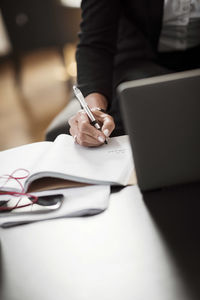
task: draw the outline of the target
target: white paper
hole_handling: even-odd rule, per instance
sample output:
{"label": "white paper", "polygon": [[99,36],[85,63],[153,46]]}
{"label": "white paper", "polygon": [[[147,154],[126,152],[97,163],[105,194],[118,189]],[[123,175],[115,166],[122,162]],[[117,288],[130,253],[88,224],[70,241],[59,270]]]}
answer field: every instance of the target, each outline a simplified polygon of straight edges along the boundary
{"label": "white paper", "polygon": [[[27,172],[19,169],[24,169],[28,171],[31,175],[35,166],[36,162],[41,161],[43,156],[46,154],[51,146],[52,142],[38,142],[24,145],[6,150],[0,152],[0,188],[4,188],[9,187],[9,189],[17,190],[21,191],[19,184],[15,179],[10,180],[6,183],[8,175],[12,175],[16,177],[22,177],[28,174]],[[24,185],[25,179],[20,181],[23,186]]]}
{"label": "white paper", "polygon": [[28,182],[34,181],[35,179],[45,177],[54,177],[72,180],[79,182],[98,184],[119,184],[126,185],[133,171],[133,164],[131,148],[128,136],[122,136],[110,138],[107,144],[97,147],[90,148],[88,147],[83,147],[75,143],[72,136],[64,134],[58,136],[54,142],[41,142],[29,144],[0,152],[0,189],[16,190],[21,191],[19,183],[15,179],[7,181],[5,175],[11,175],[16,169],[14,176],[19,177],[27,173],[24,171],[20,171],[17,169],[25,169],[29,171],[30,175],[27,182],[27,178],[19,181],[25,188],[27,191]]}
{"label": "white paper", "polygon": [[75,143],[71,136],[62,134],[58,136],[42,162],[35,167],[35,172],[46,174],[53,172],[66,174],[65,179],[75,180],[81,182],[109,184],[119,184],[126,185],[133,170],[133,165],[132,154],[129,139],[127,135],[110,138],[107,145],[105,144],[99,147],[83,147]]}

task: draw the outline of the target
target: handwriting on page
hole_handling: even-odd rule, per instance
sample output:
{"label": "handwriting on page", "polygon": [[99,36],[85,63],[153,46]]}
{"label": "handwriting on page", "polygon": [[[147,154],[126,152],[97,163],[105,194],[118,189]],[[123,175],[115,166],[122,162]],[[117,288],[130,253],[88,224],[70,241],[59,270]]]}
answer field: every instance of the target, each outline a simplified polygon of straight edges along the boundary
{"label": "handwriting on page", "polygon": [[108,154],[124,154],[129,150],[127,149],[116,149],[112,150],[108,150]]}

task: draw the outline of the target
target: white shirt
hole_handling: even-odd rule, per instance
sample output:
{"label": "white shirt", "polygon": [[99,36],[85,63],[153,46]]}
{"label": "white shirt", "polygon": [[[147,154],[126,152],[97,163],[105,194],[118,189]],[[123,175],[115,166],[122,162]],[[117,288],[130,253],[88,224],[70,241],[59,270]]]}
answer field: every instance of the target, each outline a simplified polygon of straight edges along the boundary
{"label": "white shirt", "polygon": [[165,0],[164,6],[163,23],[158,49],[161,52],[166,52],[180,50],[184,50],[191,47],[194,47],[200,44],[200,0]]}

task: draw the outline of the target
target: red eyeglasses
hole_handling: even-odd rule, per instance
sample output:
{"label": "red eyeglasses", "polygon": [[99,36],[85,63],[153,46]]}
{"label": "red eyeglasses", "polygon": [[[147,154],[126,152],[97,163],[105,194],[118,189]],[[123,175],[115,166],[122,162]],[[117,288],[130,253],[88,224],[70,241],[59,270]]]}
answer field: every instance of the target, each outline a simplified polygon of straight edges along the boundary
{"label": "red eyeglasses", "polygon": [[[7,175],[0,176],[1,179],[3,179],[3,183],[0,187],[0,212],[6,211],[10,211],[17,208],[21,208],[29,206],[34,204],[37,203],[38,197],[34,195],[25,192],[23,185],[20,181],[28,177],[30,174],[28,170],[21,168],[15,170],[10,174],[5,174]],[[12,191],[6,191],[6,184],[11,180],[15,180],[18,184],[20,188],[20,192]],[[20,201],[22,200],[23,196],[24,196],[28,197],[31,201],[30,203],[22,204],[20,206]],[[15,205],[11,206],[8,206],[9,201],[13,200],[13,197],[17,197]],[[10,198],[6,199],[1,197],[2,195],[5,196],[10,196]],[[22,173],[22,175],[17,177],[17,173]]]}

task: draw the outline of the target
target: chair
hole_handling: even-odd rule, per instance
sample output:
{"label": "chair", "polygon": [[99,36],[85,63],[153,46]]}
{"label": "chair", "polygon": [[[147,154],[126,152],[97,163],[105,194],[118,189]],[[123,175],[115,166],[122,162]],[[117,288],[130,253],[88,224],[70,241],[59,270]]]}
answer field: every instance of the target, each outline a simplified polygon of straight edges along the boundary
{"label": "chair", "polygon": [[11,43],[12,49],[11,57],[13,60],[16,73],[16,79],[20,82],[20,72],[21,66],[20,59],[23,54],[37,49],[51,47],[56,47],[64,62],[63,48],[65,44],[76,42],[80,19],[80,9],[70,8],[62,5],[61,1],[55,0],[20,0],[16,1],[10,0],[1,0],[0,8],[1,8],[3,18],[8,35]]}

